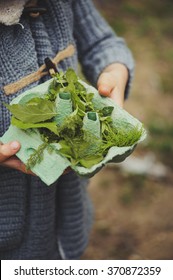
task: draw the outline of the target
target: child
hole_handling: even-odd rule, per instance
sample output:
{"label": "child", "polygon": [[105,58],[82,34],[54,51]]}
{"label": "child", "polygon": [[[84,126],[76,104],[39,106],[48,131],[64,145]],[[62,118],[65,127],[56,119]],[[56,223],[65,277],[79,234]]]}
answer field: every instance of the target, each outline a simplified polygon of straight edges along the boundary
{"label": "child", "polygon": [[[91,0],[51,0],[45,1],[7,0],[0,3],[0,100],[8,103],[19,94],[29,88],[43,82],[50,77],[45,77],[26,86],[16,93],[7,96],[4,91],[4,87],[19,80],[37,70],[43,64],[46,57],[54,58],[60,50],[65,49],[69,44],[73,44],[76,50],[74,55],[65,59],[58,64],[58,70],[65,70],[70,66],[77,71],[78,59],[81,64],[83,72],[88,80],[94,85],[98,87],[100,94],[110,96],[122,107],[124,98],[128,94],[130,82],[133,74],[133,60],[130,52],[125,44],[124,40],[116,36],[95,8]],[[87,244],[92,221],[92,207],[87,192],[88,179],[81,179],[72,171],[61,176],[57,182],[48,187],[37,177],[26,171],[25,166],[14,156],[20,148],[20,143],[14,141],[7,144],[0,143],[0,259],[75,259],[80,257]],[[4,134],[10,124],[10,114],[0,102],[0,137]]]}

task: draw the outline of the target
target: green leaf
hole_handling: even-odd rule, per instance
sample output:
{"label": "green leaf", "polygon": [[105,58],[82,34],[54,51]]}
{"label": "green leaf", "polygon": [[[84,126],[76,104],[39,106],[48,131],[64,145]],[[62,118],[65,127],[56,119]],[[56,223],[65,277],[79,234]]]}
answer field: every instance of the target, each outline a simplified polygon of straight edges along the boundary
{"label": "green leaf", "polygon": [[112,106],[107,106],[103,108],[100,112],[104,117],[109,116],[111,115],[113,110],[114,110],[114,107]]}
{"label": "green leaf", "polygon": [[28,103],[24,104],[15,104],[11,105],[5,104],[5,105],[15,117],[25,123],[35,123],[42,122],[46,120],[48,120],[54,117],[57,113],[56,114],[55,104],[52,102],[51,101],[40,98],[34,98],[33,100],[31,99]]}
{"label": "green leaf", "polygon": [[19,120],[14,117],[12,117],[11,122],[11,124],[21,129],[25,129],[24,130],[32,128],[46,128],[53,132],[54,134],[59,135],[58,129],[56,123],[52,122],[35,123],[23,123],[23,122]]}
{"label": "green leaf", "polygon": [[69,68],[66,72],[66,79],[69,84],[73,83],[73,84],[78,81],[78,78],[75,72],[72,68]]}
{"label": "green leaf", "polygon": [[60,90],[62,91],[65,92],[63,91],[70,92],[71,94],[75,94],[75,85],[73,83],[69,83],[67,87],[65,89],[63,88]]}
{"label": "green leaf", "polygon": [[26,95],[23,97],[22,98],[19,102],[22,106],[23,105],[27,103],[31,100],[33,100],[31,99],[35,100],[35,98],[42,98],[40,97],[39,97],[39,93],[31,93],[27,95]]}
{"label": "green leaf", "polygon": [[100,121],[103,122],[112,123],[112,118],[110,116],[106,116],[104,117],[100,117]]}
{"label": "green leaf", "polygon": [[86,95],[86,100],[87,102],[91,102],[94,96],[94,93],[89,93],[87,94]]}
{"label": "green leaf", "polygon": [[82,124],[82,120],[77,113],[78,112],[77,108],[73,113],[66,118],[62,125],[59,129],[59,133],[62,138],[66,139],[68,136],[70,139],[75,137],[77,133],[77,135],[78,135],[82,128],[83,122]]}
{"label": "green leaf", "polygon": [[71,148],[65,140],[61,140],[60,142],[59,140],[59,145],[60,143],[61,147],[59,151],[62,155],[70,159],[70,161],[73,157],[73,152]]}
{"label": "green leaf", "polygon": [[102,161],[103,157],[104,156],[92,155],[94,156],[89,156],[85,158],[80,160],[79,162],[83,167],[88,168],[89,168],[98,163],[101,161]]}

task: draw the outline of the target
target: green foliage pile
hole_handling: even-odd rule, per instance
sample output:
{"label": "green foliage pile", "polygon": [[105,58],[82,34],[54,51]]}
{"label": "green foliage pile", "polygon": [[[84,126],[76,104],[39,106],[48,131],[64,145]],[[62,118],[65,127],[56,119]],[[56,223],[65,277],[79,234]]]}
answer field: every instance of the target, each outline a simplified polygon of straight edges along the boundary
{"label": "green foliage pile", "polygon": [[[111,115],[115,107],[109,106],[99,110],[95,109],[92,101],[94,94],[92,93],[87,93],[86,89],[80,82],[76,74],[72,69],[68,69],[65,73],[56,73],[51,84],[50,85],[47,93],[40,97],[34,97],[24,103],[8,105],[5,106],[11,111],[12,115],[11,123],[17,127],[25,130],[37,128],[43,140],[43,144],[38,147],[38,150],[33,153],[28,160],[27,167],[29,169],[42,160],[43,152],[46,148],[50,153],[55,152],[59,153],[69,159],[72,165],[77,165],[89,168],[103,160],[109,149],[113,146],[123,147],[124,146],[131,146],[137,142],[142,135],[143,129],[123,121],[116,127],[113,126]],[[69,92],[71,95],[73,111],[64,121],[60,127],[55,121],[55,117],[58,113],[56,110],[55,101],[58,95],[58,94],[65,92]],[[98,114],[101,126],[101,136],[99,139],[91,133],[83,129],[83,118],[87,112],[97,112]],[[53,143],[58,143],[62,146],[60,150],[56,150]]]}

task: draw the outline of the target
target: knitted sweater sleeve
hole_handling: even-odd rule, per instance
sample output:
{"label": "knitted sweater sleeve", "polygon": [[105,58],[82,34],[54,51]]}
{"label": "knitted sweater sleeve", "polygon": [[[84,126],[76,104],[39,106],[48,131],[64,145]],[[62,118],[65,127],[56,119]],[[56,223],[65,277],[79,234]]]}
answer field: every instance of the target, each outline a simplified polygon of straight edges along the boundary
{"label": "knitted sweater sleeve", "polygon": [[82,66],[83,73],[90,82],[95,85],[100,74],[105,67],[112,63],[116,62],[124,64],[127,68],[129,73],[129,77],[125,92],[125,99],[129,92],[131,82],[133,77],[134,63],[132,55],[125,42],[122,38],[118,37],[107,23],[101,16],[95,7],[91,0],[75,0],[73,8],[74,18],[74,34],[76,41],[78,52],[79,60]]}

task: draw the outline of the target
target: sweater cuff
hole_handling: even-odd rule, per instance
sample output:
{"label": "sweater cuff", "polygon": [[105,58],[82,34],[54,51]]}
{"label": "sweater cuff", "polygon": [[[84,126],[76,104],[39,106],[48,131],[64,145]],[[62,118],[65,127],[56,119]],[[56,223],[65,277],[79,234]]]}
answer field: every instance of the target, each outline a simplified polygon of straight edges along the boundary
{"label": "sweater cuff", "polygon": [[134,74],[134,61],[130,51],[127,49],[122,48],[118,47],[115,47],[115,45],[109,46],[104,47],[104,43],[102,47],[99,52],[99,53],[92,55],[91,53],[91,57],[87,59],[88,63],[85,66],[84,73],[89,81],[96,87],[97,85],[97,81],[100,75],[107,66],[114,63],[119,63],[125,65],[128,71],[128,79],[125,90],[125,99],[128,97],[132,82]]}

